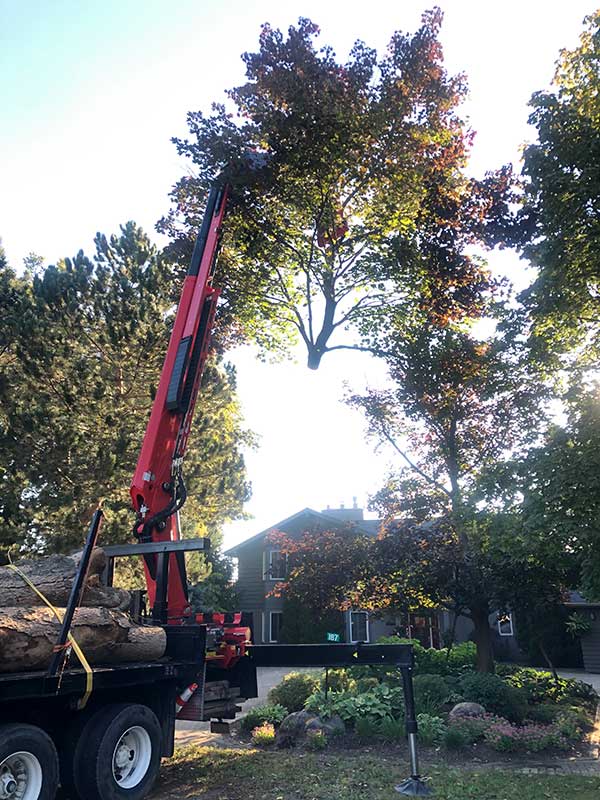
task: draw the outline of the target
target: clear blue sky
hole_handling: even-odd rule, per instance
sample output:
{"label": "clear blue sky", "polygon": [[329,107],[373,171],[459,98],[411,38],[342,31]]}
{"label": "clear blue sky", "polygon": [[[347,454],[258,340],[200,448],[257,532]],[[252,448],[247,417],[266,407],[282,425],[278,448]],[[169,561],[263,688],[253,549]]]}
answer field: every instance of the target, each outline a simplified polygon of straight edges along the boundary
{"label": "clear blue sky", "polygon": [[[114,232],[122,222],[134,218],[161,243],[152,226],[168,208],[168,189],[189,167],[177,157],[169,137],[185,133],[185,113],[223,99],[223,90],[244,80],[240,52],[255,49],[261,22],[284,27],[306,15],[322,26],[322,42],[332,44],[342,58],[357,37],[381,49],[395,29],[415,30],[423,10],[434,4],[409,0],[304,0],[207,2],[203,0],[0,0],[0,232],[10,261],[17,268],[26,254],[34,250],[49,262],[91,246],[95,231]],[[229,545],[308,505],[319,508],[351,502],[354,494],[363,505],[368,494],[379,487],[387,468],[387,453],[376,454],[364,440],[362,420],[339,403],[344,379],[357,387],[380,379],[380,370],[365,356],[346,354],[328,357],[315,375],[300,364],[261,365],[251,353],[236,353],[240,393],[248,425],[262,437],[261,449],[247,458],[255,495],[248,508],[256,520],[229,526],[226,539]],[[520,147],[532,134],[526,126],[530,93],[549,85],[559,48],[576,46],[584,15],[594,10],[594,2],[547,3],[542,0],[505,0],[502,4],[475,0],[450,0],[440,3],[446,15],[442,34],[449,70],[467,72],[472,93],[464,110],[477,134],[471,168],[477,175],[508,161],[518,163]],[[491,255],[492,266],[522,284],[525,270],[514,256],[504,253]]]}

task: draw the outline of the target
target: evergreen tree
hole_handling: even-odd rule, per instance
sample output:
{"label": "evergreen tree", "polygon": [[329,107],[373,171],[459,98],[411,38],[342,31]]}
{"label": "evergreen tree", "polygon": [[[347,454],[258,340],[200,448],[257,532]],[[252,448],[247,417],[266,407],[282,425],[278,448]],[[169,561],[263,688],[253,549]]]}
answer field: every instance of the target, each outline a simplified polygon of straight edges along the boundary
{"label": "evergreen tree", "polygon": [[[2,446],[0,458],[4,487],[2,507],[4,546],[15,544],[35,552],[64,551],[80,544],[96,503],[103,500],[106,513],[102,541],[126,541],[133,524],[128,491],[170,335],[174,313],[175,273],[163,260],[142,230],[132,222],[123,226],[119,236],[97,235],[92,259],[81,252],[43,270],[39,265],[18,278],[5,264],[0,271],[3,286],[2,303],[14,311],[2,314],[0,329],[2,381],[0,385],[0,412],[2,416]],[[249,491],[241,448],[252,440],[243,427],[235,392],[235,372],[213,360],[207,368],[185,465],[190,500],[183,516],[184,532],[200,531],[218,543],[223,522],[240,516]]]}

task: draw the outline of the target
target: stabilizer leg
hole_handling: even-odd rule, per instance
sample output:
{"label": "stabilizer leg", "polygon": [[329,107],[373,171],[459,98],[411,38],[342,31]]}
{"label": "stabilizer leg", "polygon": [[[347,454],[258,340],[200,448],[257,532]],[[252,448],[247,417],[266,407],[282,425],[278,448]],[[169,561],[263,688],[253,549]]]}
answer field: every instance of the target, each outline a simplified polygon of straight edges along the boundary
{"label": "stabilizer leg", "polygon": [[410,763],[410,778],[395,786],[395,790],[400,794],[406,796],[429,796],[433,794],[432,789],[427,786],[419,774],[419,768],[417,742],[417,727],[412,678],[412,667],[402,667],[401,671],[403,683],[405,707],[406,730],[408,739]]}

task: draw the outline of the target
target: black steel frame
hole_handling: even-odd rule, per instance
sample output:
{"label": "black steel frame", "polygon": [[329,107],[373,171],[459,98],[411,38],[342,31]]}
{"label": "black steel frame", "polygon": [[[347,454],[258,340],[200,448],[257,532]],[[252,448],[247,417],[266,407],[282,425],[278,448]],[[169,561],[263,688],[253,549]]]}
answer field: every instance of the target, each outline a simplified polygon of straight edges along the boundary
{"label": "black steel frame", "polygon": [[[155,555],[157,572],[155,603],[152,612],[153,623],[164,626],[167,636],[167,655],[184,662],[150,663],[94,668],[94,689],[150,683],[168,678],[193,680],[193,675],[198,673],[205,660],[206,627],[198,624],[168,625],[168,573],[171,554],[182,557],[186,551],[207,551],[211,545],[208,538],[151,543],[146,542],[103,547],[109,561],[103,577],[106,584],[112,584],[114,558],[135,555]],[[330,668],[363,665],[389,665],[400,669],[404,691],[406,731],[409,743],[410,765],[410,778],[394,788],[405,796],[422,796],[432,793],[420,777],[417,748],[417,726],[412,677],[414,666],[413,648],[410,644],[385,645],[328,643],[296,645],[250,645],[246,656],[237,668],[256,674],[254,669],[260,666],[319,667]],[[69,600],[55,654],[46,673],[31,673],[26,675],[0,676],[0,703],[5,700],[77,693],[85,690],[85,674],[83,670],[67,670],[57,679],[56,674],[61,661],[75,609],[79,603],[91,553],[96,542],[103,513],[99,509],[94,515]]]}
{"label": "black steel frame", "polygon": [[97,509],[94,514],[90,525],[73,585],[70,594],[58,639],[54,648],[54,653],[46,674],[48,678],[54,677],[65,658],[65,649],[75,611],[80,602],[92,552],[97,540],[103,516],[102,509]]}

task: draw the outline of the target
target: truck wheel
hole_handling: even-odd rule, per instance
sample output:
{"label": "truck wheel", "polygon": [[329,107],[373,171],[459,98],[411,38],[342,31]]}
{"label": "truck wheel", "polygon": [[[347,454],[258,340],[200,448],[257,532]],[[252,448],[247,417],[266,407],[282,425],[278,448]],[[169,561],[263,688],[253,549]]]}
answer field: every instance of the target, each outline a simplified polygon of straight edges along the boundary
{"label": "truck wheel", "polygon": [[53,800],[58,787],[58,759],[56,749],[51,738],[40,728],[24,724],[10,724],[0,726],[0,799],[5,800]]}
{"label": "truck wheel", "polygon": [[162,731],[157,718],[149,707],[139,704],[114,704],[104,708],[89,719],[77,743],[74,762],[74,783],[78,796],[87,800],[142,800],[150,790],[158,774],[160,766]]}

